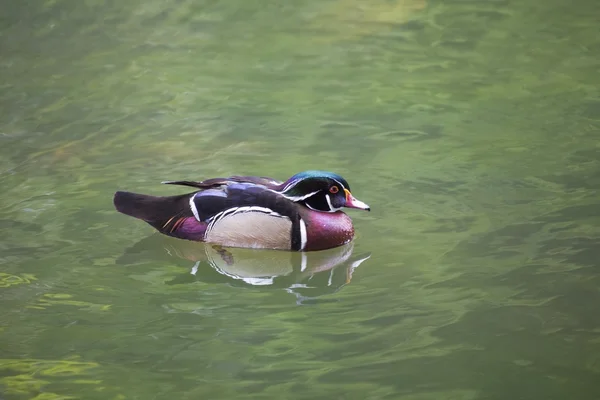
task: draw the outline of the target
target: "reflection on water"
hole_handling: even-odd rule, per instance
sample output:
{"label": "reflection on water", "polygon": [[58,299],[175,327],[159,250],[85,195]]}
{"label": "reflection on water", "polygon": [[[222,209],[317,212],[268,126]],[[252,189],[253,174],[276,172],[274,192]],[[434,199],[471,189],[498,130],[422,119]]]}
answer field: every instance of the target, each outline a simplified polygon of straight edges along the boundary
{"label": "reflection on water", "polygon": [[351,281],[354,270],[370,257],[370,254],[353,255],[354,242],[329,250],[313,252],[289,252],[285,251],[230,248],[152,235],[140,241],[125,251],[116,263],[126,266],[128,262],[139,263],[149,259],[156,262],[162,259],[168,262],[174,257],[189,260],[191,267],[189,273],[181,274],[166,282],[171,285],[188,283],[198,281],[217,283],[226,283],[234,285],[265,286],[284,290],[296,296],[299,304],[315,299],[320,296],[336,292]]}

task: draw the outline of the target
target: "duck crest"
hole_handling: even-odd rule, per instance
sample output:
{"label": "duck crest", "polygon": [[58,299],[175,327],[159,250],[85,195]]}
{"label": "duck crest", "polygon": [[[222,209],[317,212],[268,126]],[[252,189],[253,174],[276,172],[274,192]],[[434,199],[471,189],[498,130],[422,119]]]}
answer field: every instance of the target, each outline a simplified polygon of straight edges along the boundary
{"label": "duck crest", "polygon": [[145,221],[163,234],[178,238],[205,242],[224,246],[304,251],[319,250],[340,246],[352,240],[354,231],[351,219],[339,209],[344,207],[370,210],[369,206],[352,197],[347,181],[337,174],[324,171],[306,171],[296,174],[284,182],[265,177],[237,176],[226,178],[213,178],[202,181],[168,181],[163,183],[195,187],[196,191],[182,195],[161,197],[119,191],[115,193],[114,204],[118,211]]}
{"label": "duck crest", "polygon": [[295,174],[282,184],[279,191],[282,193],[299,196],[306,193],[302,193],[306,190],[301,190],[302,186],[299,187],[299,184],[303,183],[307,184],[303,187],[308,187],[312,186],[316,188],[321,184],[331,181],[339,183],[342,186],[350,190],[349,186],[346,180],[337,174],[325,171],[313,170],[305,171]]}

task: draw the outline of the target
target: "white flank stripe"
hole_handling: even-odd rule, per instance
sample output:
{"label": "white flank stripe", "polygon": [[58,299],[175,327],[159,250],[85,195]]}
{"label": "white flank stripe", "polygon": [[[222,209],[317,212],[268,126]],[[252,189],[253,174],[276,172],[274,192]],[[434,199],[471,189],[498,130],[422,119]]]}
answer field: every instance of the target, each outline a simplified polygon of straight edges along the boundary
{"label": "white flank stripe", "polygon": [[300,229],[300,235],[301,243],[300,250],[304,250],[305,247],[307,242],[307,232],[305,222],[301,219],[299,219]]}
{"label": "white flank stripe", "polygon": [[189,204],[191,209],[196,220],[200,222],[200,219],[197,208],[194,202],[195,195],[193,195],[190,197]]}

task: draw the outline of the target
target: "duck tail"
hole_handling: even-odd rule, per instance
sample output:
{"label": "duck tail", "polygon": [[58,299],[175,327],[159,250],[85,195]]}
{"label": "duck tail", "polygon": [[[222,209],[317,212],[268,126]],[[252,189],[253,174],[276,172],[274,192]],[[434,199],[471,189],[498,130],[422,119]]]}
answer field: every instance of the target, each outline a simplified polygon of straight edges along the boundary
{"label": "duck tail", "polygon": [[144,221],[156,228],[160,230],[168,221],[174,217],[182,214],[188,204],[189,194],[174,196],[160,197],[123,191],[117,191],[114,196],[113,202],[116,210],[122,213]]}

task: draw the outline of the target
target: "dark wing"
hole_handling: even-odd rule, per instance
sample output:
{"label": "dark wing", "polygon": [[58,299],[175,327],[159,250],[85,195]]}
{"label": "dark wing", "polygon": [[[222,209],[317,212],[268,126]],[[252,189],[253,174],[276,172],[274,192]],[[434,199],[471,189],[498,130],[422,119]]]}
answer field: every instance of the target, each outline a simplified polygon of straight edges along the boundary
{"label": "dark wing", "polygon": [[225,185],[229,184],[231,181],[227,178],[214,178],[201,181],[189,181],[185,180],[177,181],[165,181],[161,182],[162,184],[177,185],[188,186],[204,190],[214,188],[218,188]]}
{"label": "dark wing", "polygon": [[243,183],[250,183],[266,187],[272,189],[282,184],[282,182],[268,177],[244,176],[234,176],[230,178],[236,182]]}
{"label": "dark wing", "polygon": [[281,195],[265,187],[250,183],[231,183],[224,188],[216,189],[210,189],[198,192],[194,195],[193,202],[196,210],[191,210],[196,214],[200,221],[206,221],[220,213],[230,210],[243,207],[257,207],[269,210],[281,215],[290,218],[293,222],[299,218],[296,204],[290,201]]}
{"label": "dark wing", "polygon": [[180,185],[193,187],[205,190],[213,188],[217,188],[235,183],[249,183],[262,186],[269,188],[273,188],[279,186],[282,182],[266,177],[244,176],[232,176],[227,178],[213,178],[202,181],[189,181],[185,180],[177,181],[165,181],[161,183],[165,184]]}

